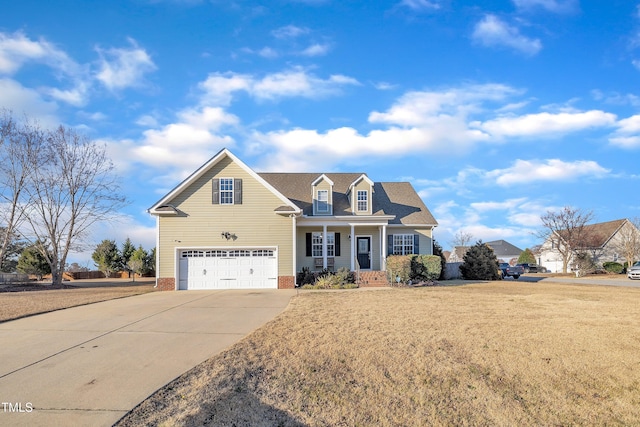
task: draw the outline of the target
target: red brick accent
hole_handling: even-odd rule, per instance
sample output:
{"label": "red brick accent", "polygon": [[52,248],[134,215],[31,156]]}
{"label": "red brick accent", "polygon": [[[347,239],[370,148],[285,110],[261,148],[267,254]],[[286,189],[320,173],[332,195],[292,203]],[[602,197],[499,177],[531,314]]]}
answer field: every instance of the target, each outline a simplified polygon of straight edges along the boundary
{"label": "red brick accent", "polygon": [[158,278],[157,281],[157,289],[161,291],[172,291],[176,289],[175,284],[175,278]]}
{"label": "red brick accent", "polygon": [[387,273],[383,271],[361,271],[358,285],[361,287],[386,287],[390,286],[387,276]]}
{"label": "red brick accent", "polygon": [[294,289],[295,287],[295,277],[293,276],[278,276],[278,289]]}

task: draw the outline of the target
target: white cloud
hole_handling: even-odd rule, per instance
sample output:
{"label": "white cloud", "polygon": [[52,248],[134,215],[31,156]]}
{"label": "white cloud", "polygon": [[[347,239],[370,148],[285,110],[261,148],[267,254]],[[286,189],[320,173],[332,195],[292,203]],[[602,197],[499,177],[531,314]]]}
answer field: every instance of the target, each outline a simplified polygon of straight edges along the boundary
{"label": "white cloud", "polygon": [[152,116],[154,115],[147,114],[142,116],[137,119],[135,123],[140,126],[148,127],[152,127],[152,128],[160,126],[159,125],[159,123],[156,117]]}
{"label": "white cloud", "polygon": [[98,62],[99,70],[96,74],[96,78],[106,87],[110,90],[120,90],[129,87],[134,87],[141,86],[144,82],[144,78],[145,74],[155,71],[157,67],[144,49],[139,48],[135,40],[129,38],[130,48],[112,48],[105,50],[99,48],[95,48],[101,58]]}
{"label": "white cloud", "polygon": [[531,160],[523,160],[517,159],[510,168],[504,169],[498,169],[486,172],[485,177],[502,186],[510,186],[525,183],[530,183],[538,181],[548,181],[553,182],[570,181],[582,178],[603,178],[612,171],[601,166],[596,161],[578,160],[580,161],[567,162],[557,159],[549,159],[545,161]]}
{"label": "white cloud", "polygon": [[385,82],[376,82],[372,83],[375,88],[379,90],[392,90],[398,87],[397,86],[397,85],[391,83]]}
{"label": "white cloud", "polygon": [[500,202],[479,202],[471,203],[470,206],[475,210],[480,212],[495,211],[495,210],[502,211],[513,209],[521,204],[528,199],[524,198],[517,198],[515,199],[510,199]]}
{"label": "white cloud", "polygon": [[303,56],[314,57],[319,56],[323,56],[327,54],[332,47],[328,44],[323,44],[315,43],[302,51],[300,54]]}
{"label": "white cloud", "polygon": [[406,7],[414,11],[426,11],[437,10],[441,8],[440,1],[422,0],[403,0],[397,5],[402,7]]}
{"label": "white cloud", "polygon": [[518,28],[507,24],[494,15],[488,14],[481,21],[476,24],[472,36],[473,40],[482,45],[488,47],[506,47],[511,48],[531,56],[536,55],[542,48],[541,40],[529,38],[521,34]]}
{"label": "white cloud", "polygon": [[200,83],[200,88],[205,92],[203,102],[218,105],[227,105],[232,101],[233,93],[242,91],[259,100],[273,100],[292,97],[319,98],[339,94],[344,86],[361,84],[355,79],[342,75],[333,75],[326,79],[319,78],[299,66],[285,71],[269,74],[259,78],[246,74],[239,74],[230,72],[210,74],[204,82]]}
{"label": "white cloud", "polygon": [[614,114],[609,113],[599,110],[590,110],[592,111],[568,113],[556,113],[556,114],[545,112],[520,116],[505,116],[483,122],[474,122],[470,125],[490,134],[495,138],[512,137],[520,137],[550,135],[554,135],[594,128],[611,126],[615,124],[616,118]]}
{"label": "white cloud", "polygon": [[483,85],[468,85],[457,88],[446,89],[442,91],[434,91],[410,92],[402,96],[390,109],[383,113],[373,111],[369,116],[369,122],[374,123],[384,123],[405,126],[419,126],[434,122],[445,116],[454,116],[464,119],[471,113],[479,111],[481,104],[490,101],[500,101],[519,92],[515,89],[505,85],[495,84],[487,84]]}
{"label": "white cloud", "polygon": [[78,65],[72,60],[68,56],[65,52],[59,49],[49,42],[43,39],[36,41],[31,40],[21,32],[17,32],[12,34],[0,33],[0,73],[11,74],[15,72],[27,61],[33,61],[45,64],[57,70],[59,70],[67,74],[74,74],[78,72]]}
{"label": "white cloud", "polygon": [[12,111],[17,116],[25,114],[31,118],[39,121],[43,127],[56,127],[60,122],[57,116],[57,104],[43,100],[40,94],[34,90],[24,87],[14,80],[7,78],[0,78],[0,104],[2,107]]}
{"label": "white cloud", "polygon": [[272,35],[276,38],[281,39],[287,39],[296,38],[310,33],[310,29],[305,27],[300,27],[292,25],[281,27],[277,29],[272,31]]}
{"label": "white cloud", "polygon": [[258,55],[264,58],[270,59],[274,59],[278,57],[279,56],[278,52],[274,49],[270,47],[263,47],[258,53]]}
{"label": "white cloud", "polygon": [[159,130],[152,129],[144,132],[144,138],[140,145],[132,149],[135,161],[158,167],[175,167],[181,169],[181,174],[194,169],[222,147],[233,145],[233,141],[230,137],[219,133],[223,127],[236,125],[238,121],[237,117],[224,111],[220,108],[205,107],[201,110],[185,110],[178,115],[178,122],[167,125]]}
{"label": "white cloud", "polygon": [[321,132],[315,130],[299,129],[276,131],[265,133],[254,132],[251,137],[263,153],[261,166],[263,170],[281,170],[285,168],[290,171],[330,169],[338,162],[351,159],[373,157],[385,158],[401,156],[408,153],[427,152],[436,153],[455,152],[464,153],[470,142],[479,139],[474,135],[469,135],[461,121],[442,119],[431,126],[406,128],[391,127],[383,130],[374,130],[366,134],[361,134],[355,128],[344,127]]}
{"label": "white cloud", "polygon": [[537,8],[541,8],[554,13],[565,13],[577,10],[578,6],[577,0],[512,0],[515,6],[519,9],[523,9],[525,10]]}
{"label": "white cloud", "polygon": [[613,145],[629,149],[636,148],[640,148],[640,115],[635,115],[633,116],[619,120],[617,124],[618,129],[609,137],[609,142]]}

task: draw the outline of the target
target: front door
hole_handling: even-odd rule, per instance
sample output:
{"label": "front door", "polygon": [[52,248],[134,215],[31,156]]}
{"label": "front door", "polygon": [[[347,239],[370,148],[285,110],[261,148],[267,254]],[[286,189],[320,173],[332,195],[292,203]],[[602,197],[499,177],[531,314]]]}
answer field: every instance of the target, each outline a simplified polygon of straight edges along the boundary
{"label": "front door", "polygon": [[371,237],[357,237],[357,257],[359,265],[361,269],[371,269]]}

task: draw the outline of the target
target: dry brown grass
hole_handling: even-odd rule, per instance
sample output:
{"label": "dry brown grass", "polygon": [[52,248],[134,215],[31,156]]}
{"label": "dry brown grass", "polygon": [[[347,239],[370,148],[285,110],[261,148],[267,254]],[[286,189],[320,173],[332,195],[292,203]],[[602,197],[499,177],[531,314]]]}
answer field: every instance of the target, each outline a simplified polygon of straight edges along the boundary
{"label": "dry brown grass", "polygon": [[102,287],[58,289],[15,292],[0,292],[0,322],[16,319],[27,316],[42,313],[113,299],[136,295],[153,291],[153,284],[136,284],[132,283],[126,285]]}
{"label": "dry brown grass", "polygon": [[624,288],[521,283],[506,281],[454,287],[304,293],[294,299],[286,312],[233,347],[197,367],[157,392],[121,421],[121,425],[341,426],[378,426],[471,425],[476,426],[551,425],[640,425],[640,290]]}

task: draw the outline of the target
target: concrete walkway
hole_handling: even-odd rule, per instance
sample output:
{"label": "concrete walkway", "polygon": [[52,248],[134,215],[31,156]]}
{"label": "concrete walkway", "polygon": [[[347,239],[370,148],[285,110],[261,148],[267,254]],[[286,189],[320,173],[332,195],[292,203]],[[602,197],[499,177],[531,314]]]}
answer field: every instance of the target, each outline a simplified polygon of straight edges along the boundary
{"label": "concrete walkway", "polygon": [[272,319],[286,308],[296,290],[248,290],[244,291],[201,291],[157,292],[57,311],[0,324],[0,425],[23,426],[109,426],[155,391],[173,379],[231,345]]}

